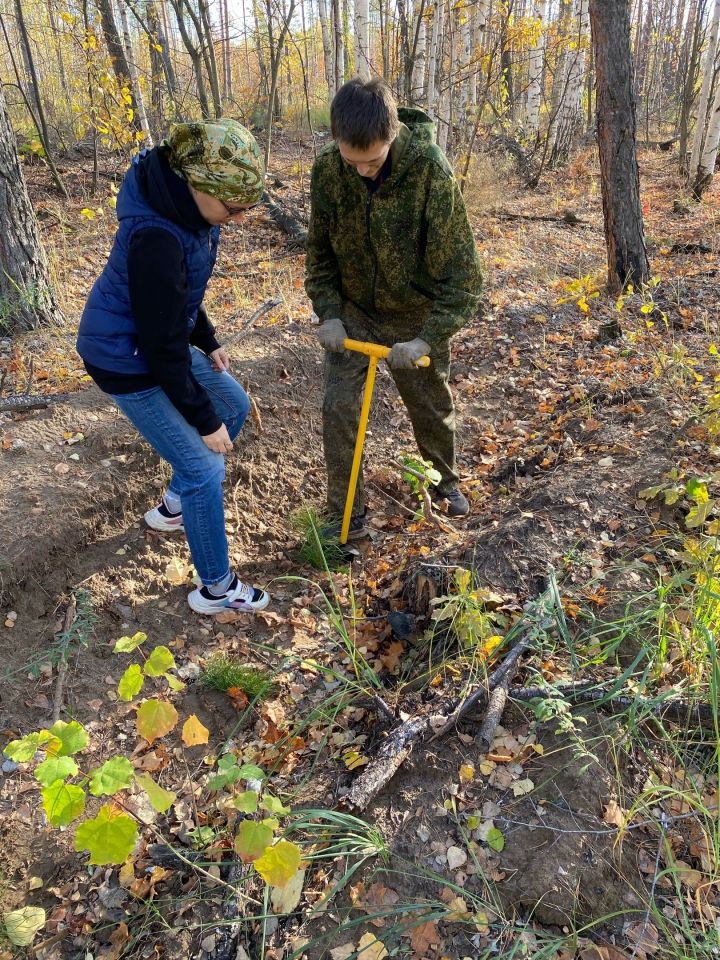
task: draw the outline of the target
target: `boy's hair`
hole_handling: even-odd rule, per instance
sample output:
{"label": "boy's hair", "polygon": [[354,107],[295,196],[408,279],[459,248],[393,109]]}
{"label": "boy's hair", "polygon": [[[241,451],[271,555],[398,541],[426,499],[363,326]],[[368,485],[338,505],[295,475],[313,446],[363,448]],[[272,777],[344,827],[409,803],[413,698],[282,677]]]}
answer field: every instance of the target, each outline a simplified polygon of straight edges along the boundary
{"label": "boy's hair", "polygon": [[331,128],[334,139],[360,150],[365,150],[377,142],[390,143],[396,138],[400,124],[397,112],[397,104],[388,86],[380,78],[365,82],[359,79],[353,79],[342,86],[333,99],[330,110],[331,116]]}

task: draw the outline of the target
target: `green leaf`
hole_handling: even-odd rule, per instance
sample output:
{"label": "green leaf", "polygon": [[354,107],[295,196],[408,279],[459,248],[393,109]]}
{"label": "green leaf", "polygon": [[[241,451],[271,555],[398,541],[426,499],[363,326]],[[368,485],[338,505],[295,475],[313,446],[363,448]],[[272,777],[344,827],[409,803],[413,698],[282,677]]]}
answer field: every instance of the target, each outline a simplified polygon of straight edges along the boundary
{"label": "green leaf", "polygon": [[50,757],[39,764],[35,771],[35,776],[42,785],[47,787],[58,780],[65,780],[70,776],[74,776],[78,771],[78,766],[72,758],[68,757]]}
{"label": "green leaf", "polygon": [[271,814],[280,815],[285,815],[291,812],[291,807],[285,807],[278,798],[270,794],[264,794],[260,804],[260,806]]}
{"label": "green leaf", "polygon": [[258,802],[258,796],[256,792],[252,791],[245,791],[234,798],[233,805],[241,812],[247,814],[252,814],[257,810]]}
{"label": "green leaf", "polygon": [[164,675],[171,689],[177,692],[180,692],[186,688],[186,684],[180,680],[170,673],[167,673]]}
{"label": "green leaf", "polygon": [[690,509],[685,519],[685,524],[688,529],[692,529],[700,527],[704,524],[716,506],[713,500],[708,502],[701,502]]}
{"label": "green leaf", "polygon": [[139,693],[143,686],[144,682],[144,677],[141,668],[138,664],[131,664],[124,673],[118,685],[117,692],[120,699],[124,701],[130,701]]}
{"label": "green leaf", "polygon": [[652,486],[639,491],[639,498],[650,500],[658,496],[665,488],[664,484]]}
{"label": "green leaf", "polygon": [[266,779],[266,775],[262,769],[255,765],[251,764],[243,764],[239,769],[239,776],[246,780],[262,780]]}
{"label": "green leaf", "polygon": [[226,770],[235,766],[237,762],[237,757],[231,753],[227,753],[219,758],[217,765],[219,770]]}
{"label": "green leaf", "polygon": [[10,912],[3,915],[4,926],[7,937],[13,945],[23,947],[31,945],[38,931],[44,927],[46,920],[45,910],[39,907],[26,906],[20,909]]}
{"label": "green leaf", "polygon": [[135,845],[138,835],[137,824],[131,817],[106,803],[100,810],[96,818],[84,822],[77,829],[75,837],[75,851],[89,850],[89,863],[97,865],[118,864],[125,862]]}
{"label": "green leaf", "polygon": [[166,646],[160,645],[154,649],[146,661],[143,669],[146,675],[155,677],[164,675],[167,671],[174,668],[176,664],[172,653]]}
{"label": "green leaf", "polygon": [[136,780],[146,793],[153,808],[160,813],[165,813],[175,801],[178,796],[173,792],[165,789],[156,783],[149,774],[136,774]]}
{"label": "green leaf", "polygon": [[62,721],[57,721],[50,729],[50,733],[60,741],[60,747],[52,752],[57,756],[67,756],[72,755],[84,749],[87,745],[89,741],[89,736],[86,730],[76,720],[69,723]]}
{"label": "green leaf", "polygon": [[89,787],[90,793],[94,796],[112,795],[131,786],[134,774],[134,768],[132,764],[126,757],[120,756],[108,760],[99,768],[92,772]]}
{"label": "green leaf", "polygon": [[255,869],[268,884],[274,887],[283,887],[296,875],[300,865],[302,855],[300,847],[296,844],[281,838],[274,846],[268,848],[253,864]]}
{"label": "green leaf", "polygon": [[505,843],[505,839],[503,834],[497,827],[493,827],[487,834],[487,842],[490,848],[495,851],[500,852],[504,849]]}
{"label": "green leaf", "polygon": [[59,778],[41,791],[43,807],[51,824],[56,827],[66,826],[82,814],[85,807],[86,798],[84,790],[78,786],[66,783]]}
{"label": "green leaf", "polygon": [[209,791],[216,791],[220,790],[224,787],[237,781],[240,777],[240,770],[236,767],[232,767],[211,778],[208,782],[207,786]]}
{"label": "green leaf", "polygon": [[142,632],[138,632],[132,637],[124,636],[117,640],[112,651],[118,653],[126,653],[134,651],[138,647],[147,640],[147,635]]}
{"label": "green leaf", "polygon": [[139,734],[151,744],[157,739],[167,734],[174,728],[178,721],[178,715],[173,705],[167,702],[153,699],[143,702],[136,714],[136,725]]}
{"label": "green leaf", "polygon": [[55,740],[54,746],[58,747],[62,744],[47,730],[41,730],[29,734],[22,738],[10,742],[4,749],[4,754],[10,759],[16,762],[21,763],[28,762],[33,759],[38,750],[49,742]]}
{"label": "green leaf", "polygon": [[241,823],[235,842],[235,849],[244,863],[252,862],[262,855],[268,846],[272,843],[273,835],[273,829],[269,824],[256,822],[251,820],[246,820]]}
{"label": "green leaf", "polygon": [[686,483],[686,490],[688,497],[698,504],[707,503],[709,499],[709,494],[707,484],[697,478],[689,478]]}

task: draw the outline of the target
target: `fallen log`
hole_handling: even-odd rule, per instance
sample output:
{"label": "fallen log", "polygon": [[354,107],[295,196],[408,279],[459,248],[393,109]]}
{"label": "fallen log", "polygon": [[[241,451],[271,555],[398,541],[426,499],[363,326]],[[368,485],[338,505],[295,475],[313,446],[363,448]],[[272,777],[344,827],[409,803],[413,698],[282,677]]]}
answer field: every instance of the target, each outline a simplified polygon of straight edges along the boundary
{"label": "fallen log", "polygon": [[26,411],[44,409],[49,406],[47,397],[26,395],[11,395],[4,398],[0,398],[0,413],[5,412],[22,412]]}
{"label": "fallen log", "polygon": [[694,701],[683,698],[667,698],[658,702],[651,698],[616,692],[612,687],[578,683],[561,685],[557,687],[546,687],[542,686],[510,688],[507,695],[511,699],[522,702],[538,699],[564,699],[575,704],[594,703],[613,712],[621,712],[633,708],[645,714],[700,724],[713,722],[719,710],[715,705],[701,701]]}
{"label": "fallen log", "polygon": [[[495,689],[506,682],[510,683],[522,654],[530,648],[541,633],[545,632],[552,621],[548,616],[551,599],[550,591],[546,591],[540,599],[529,606],[527,615],[535,620],[515,641],[499,666],[465,698],[454,698],[442,708],[428,715],[414,716],[404,720],[391,730],[374,758],[352,785],[347,800],[348,805],[360,811],[364,810],[376,795],[384,788],[411,753],[416,745],[428,739],[436,739],[455,727],[459,720],[482,703],[486,702]],[[499,712],[495,726],[500,718],[505,703],[498,700],[496,708]]]}
{"label": "fallen log", "polygon": [[307,239],[307,230],[303,227],[298,218],[291,213],[273,197],[267,190],[263,195],[262,200],[267,207],[271,218],[290,238],[291,246],[304,247]]}

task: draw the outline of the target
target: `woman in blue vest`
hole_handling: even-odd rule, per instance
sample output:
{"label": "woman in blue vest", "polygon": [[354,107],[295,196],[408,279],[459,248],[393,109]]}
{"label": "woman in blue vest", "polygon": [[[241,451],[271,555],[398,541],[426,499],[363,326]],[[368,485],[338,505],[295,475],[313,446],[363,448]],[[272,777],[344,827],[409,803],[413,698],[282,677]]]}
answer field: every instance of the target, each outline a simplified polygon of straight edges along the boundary
{"label": "woman in blue vest", "polygon": [[254,136],[234,119],[207,122],[174,125],[167,140],[135,158],[118,194],[116,209],[119,226],[107,264],[91,290],[80,324],[77,348],[91,377],[112,399],[154,449],[172,466],[172,479],[160,504],[144,515],[150,528],[165,531],[184,530],[202,586],[188,594],[192,610],[209,615],[227,607],[250,612],[264,609],[270,601],[267,593],[240,580],[229,564],[223,501],[224,455],[230,452],[249,411],[249,397],[229,373],[228,359],[201,304],[215,263],[220,225],[241,219],[243,212],[259,202],[263,191],[264,165]]}

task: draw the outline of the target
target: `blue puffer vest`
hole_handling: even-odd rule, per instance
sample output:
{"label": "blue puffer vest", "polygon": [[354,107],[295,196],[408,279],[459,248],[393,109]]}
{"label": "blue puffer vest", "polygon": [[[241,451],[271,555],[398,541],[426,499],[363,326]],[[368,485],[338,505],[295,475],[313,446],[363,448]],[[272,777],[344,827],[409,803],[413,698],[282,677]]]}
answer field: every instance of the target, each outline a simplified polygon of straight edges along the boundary
{"label": "blue puffer vest", "polygon": [[194,328],[198,308],[201,303],[216,260],[219,228],[213,227],[196,232],[188,230],[161,215],[152,208],[140,190],[137,177],[137,164],[142,154],[134,159],[118,194],[116,208],[119,225],[111,252],[105,267],[92,288],[81,319],[76,346],[78,352],[85,361],[103,370],[125,374],[139,374],[148,372],[148,367],[137,346],[135,333],[136,327],[130,302],[127,265],[130,240],[136,231],[150,227],[160,227],[173,234],[181,243],[184,251],[188,292],[188,331]]}

